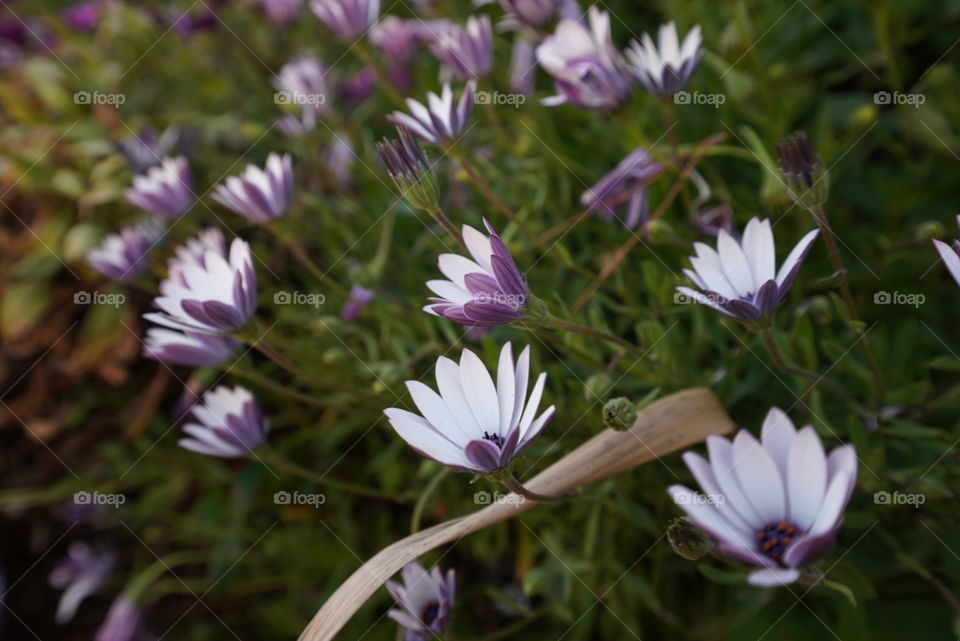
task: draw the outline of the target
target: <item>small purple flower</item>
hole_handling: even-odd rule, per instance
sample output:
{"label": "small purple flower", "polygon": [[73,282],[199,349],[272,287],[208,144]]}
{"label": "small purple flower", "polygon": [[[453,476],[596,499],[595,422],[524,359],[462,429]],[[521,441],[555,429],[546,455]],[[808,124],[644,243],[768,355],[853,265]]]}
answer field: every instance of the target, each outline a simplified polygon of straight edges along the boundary
{"label": "small purple flower", "polygon": [[248,321],[256,306],[256,276],[249,244],[238,238],[233,240],[228,255],[216,235],[207,233],[202,235],[177,252],[177,257],[170,261],[168,277],[158,286],[161,294],[153,303],[162,311],[143,315],[147,320],[177,330],[218,335],[239,329]]}
{"label": "small purple flower", "polygon": [[164,228],[158,220],[149,220],[124,229],[117,234],[108,235],[99,246],[89,251],[86,257],[92,268],[109,279],[121,282],[128,282],[136,278],[145,270],[149,253],[163,234]]}
{"label": "small purple flower", "polygon": [[541,27],[557,13],[557,0],[499,0],[500,5],[512,20],[522,25],[535,29]]}
{"label": "small purple flower", "polygon": [[243,174],[239,177],[231,176],[215,188],[213,199],[234,212],[253,222],[266,223],[279,218],[285,214],[290,205],[293,193],[293,176],[292,157],[288,154],[281,156],[271,152],[264,170],[252,164],[248,165]]}
{"label": "small purple flower", "polygon": [[231,389],[226,386],[220,386],[205,393],[201,402],[192,407],[192,421],[184,425],[183,432],[190,437],[179,440],[180,447],[199,453],[224,458],[244,457],[265,441],[268,427],[259,404],[249,390],[239,386]]}
{"label": "small purple flower", "polygon": [[646,149],[638,148],[629,154],[610,172],[591,188],[581,194],[581,202],[589,213],[598,213],[609,220],[619,219],[617,212],[621,205],[627,202],[627,212],[622,222],[627,229],[635,229],[647,210],[647,186],[664,172],[664,167],[655,161]]}
{"label": "small purple flower", "polygon": [[355,322],[364,307],[372,301],[376,296],[375,292],[360,285],[353,285],[349,293],[348,298],[341,311],[341,316],[343,320],[349,323]]}
{"label": "small purple flower", "polygon": [[491,225],[483,220],[490,237],[471,227],[464,224],[462,231],[464,241],[473,259],[454,254],[441,254],[439,258],[439,269],[449,280],[430,280],[426,285],[438,296],[427,299],[432,303],[424,307],[424,312],[443,317],[465,326],[493,326],[506,325],[523,317],[522,310],[527,307],[528,291],[524,278],[506,247]]}
{"label": "small purple flower", "polygon": [[479,17],[471,16],[467,21],[465,28],[452,24],[437,37],[431,46],[431,51],[446,68],[461,80],[467,80],[485,75],[491,68],[493,57],[492,26],[488,16],[484,15]]}
{"label": "small purple flower", "polygon": [[607,111],[615,109],[627,101],[633,90],[633,81],[626,69],[624,60],[613,44],[611,37],[609,14],[592,6],[589,11],[590,30],[578,22],[566,19],[560,21],[554,34],[545,38],[536,51],[539,63],[554,79],[559,95],[544,100],[543,105],[554,106],[568,102],[577,107],[597,109]]}
{"label": "small purple flower", "polygon": [[697,255],[690,258],[692,268],[683,271],[702,291],[697,291],[687,287],[677,287],[677,291],[728,316],[747,321],[757,320],[770,314],[779,304],[789,290],[801,265],[818,234],[818,229],[807,233],[793,249],[775,274],[775,244],[769,219],[752,218],[747,225],[742,241],[737,241],[726,230],[719,230],[717,250],[699,242],[694,244]]}
{"label": "small purple flower", "polygon": [[401,571],[403,585],[390,581],[386,582],[386,587],[401,609],[391,609],[387,615],[406,630],[404,641],[427,641],[438,638],[448,624],[455,597],[455,571],[450,569],[445,576],[436,565],[429,574],[419,563],[414,562],[406,565]]}
{"label": "small purple flower", "polygon": [[643,44],[634,40],[626,54],[632,64],[631,68],[639,83],[649,92],[660,97],[667,97],[685,88],[702,57],[702,37],[699,25],[693,26],[680,46],[675,22],[671,22],[659,27],[659,48],[645,32],[642,37]]}
{"label": "small purple flower", "polygon": [[[960,240],[954,240],[952,245],[936,239],[932,239],[936,250],[940,256],[952,277],[960,285]],[[956,218],[958,226],[960,226],[960,214]]]}
{"label": "small purple flower", "polygon": [[297,17],[301,8],[302,0],[260,0],[261,7],[269,19],[276,24],[281,25],[285,25],[294,21]]}
{"label": "small purple flower", "polygon": [[143,612],[127,595],[120,595],[113,602],[105,620],[95,634],[94,641],[137,641],[142,633],[143,623]]}
{"label": "small purple flower", "polygon": [[310,7],[314,14],[336,35],[341,39],[351,41],[363,35],[376,23],[380,12],[380,0],[311,0]]}
{"label": "small purple flower", "polygon": [[341,101],[353,107],[361,103],[371,96],[372,96],[376,88],[377,79],[375,70],[370,67],[366,67],[358,72],[341,81],[338,87],[338,96]]}
{"label": "small purple flower", "polygon": [[103,0],[90,0],[92,1],[78,3],[64,10],[61,15],[66,25],[70,28],[79,31],[94,31],[98,26],[100,22],[101,16],[105,3]]}
{"label": "small purple flower", "polygon": [[370,30],[370,40],[384,55],[389,62],[408,62],[415,54],[418,46],[422,40],[422,23],[418,20],[411,20],[403,19],[393,15],[387,15]]}
{"label": "small purple flower", "polygon": [[275,96],[275,101],[279,104],[289,104],[297,106],[304,113],[308,112],[315,116],[321,115],[327,111],[326,100],[329,90],[327,80],[328,68],[320,59],[307,55],[301,55],[287,62],[280,70],[273,82],[274,86],[278,92]]}
{"label": "small purple flower", "polygon": [[195,198],[192,190],[187,159],[182,156],[174,158],[165,158],[160,165],[148,169],[146,174],[133,177],[133,186],[125,191],[127,200],[132,204],[148,212],[166,219],[175,219],[187,211],[193,205]]}
{"label": "small purple flower", "polygon": [[667,489],[675,502],[688,516],[691,522],[713,538],[720,552],[744,562],[762,567],[749,575],[748,583],[762,588],[790,584],[800,576],[800,568],[815,562],[832,551],[846,505],[854,488],[857,472],[856,452],[852,445],[840,445],[826,457],[821,440],[811,425],[797,431],[790,419],[778,408],[772,408],[764,421],[760,443],[747,430],[741,430],[732,441],[716,435],[707,436],[708,460],[692,452],[684,453],[684,460],[704,494],[695,493],[680,484]]}
{"label": "small purple flower", "polygon": [[234,356],[241,346],[239,342],[227,336],[218,336],[195,332],[184,332],[163,328],[150,328],[145,336],[143,353],[144,357],[170,365],[178,365],[188,367],[215,367]]}
{"label": "small purple flower", "polygon": [[463,131],[472,111],[474,94],[476,89],[476,80],[470,80],[466,85],[458,102],[454,102],[452,91],[449,84],[445,84],[440,96],[432,92],[427,93],[427,103],[429,107],[409,98],[405,101],[411,114],[395,111],[387,119],[396,125],[405,127],[420,138],[439,146],[445,143],[454,141]]}
{"label": "small purple flower", "polygon": [[59,562],[49,576],[50,585],[54,588],[63,591],[56,610],[55,621],[62,626],[72,619],[81,603],[90,595],[96,592],[103,584],[114,566],[115,556],[113,552],[98,552],[83,542],[76,542],[71,545],[68,551],[68,556]]}
{"label": "small purple flower", "polygon": [[528,398],[526,394],[529,376],[529,346],[524,349],[515,366],[511,343],[507,342],[501,350],[495,385],[483,362],[471,350],[463,349],[459,365],[445,356],[440,356],[436,365],[436,378],[439,394],[420,381],[406,381],[407,388],[422,416],[400,408],[388,408],[384,412],[395,431],[418,453],[458,470],[486,474],[508,466],[540,432],[554,414],[555,407],[551,406],[535,418],[546,383],[546,373],[540,374]]}

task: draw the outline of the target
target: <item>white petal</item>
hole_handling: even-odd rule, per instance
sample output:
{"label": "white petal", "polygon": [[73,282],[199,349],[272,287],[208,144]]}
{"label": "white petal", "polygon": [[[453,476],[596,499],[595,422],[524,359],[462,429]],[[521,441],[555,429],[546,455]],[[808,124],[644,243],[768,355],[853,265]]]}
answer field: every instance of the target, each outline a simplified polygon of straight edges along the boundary
{"label": "white petal", "polygon": [[811,425],[799,430],[793,441],[789,458],[787,490],[790,520],[804,532],[811,527],[821,509],[827,484],[827,469],[826,458],[821,441]]}
{"label": "white petal", "polygon": [[760,220],[752,217],[745,230],[743,240],[743,249],[750,263],[757,289],[764,283],[775,278],[775,252],[774,239],[769,219]]}
{"label": "white petal", "polygon": [[758,528],[766,522],[761,517],[747,498],[734,470],[734,456],[732,444],[725,438],[719,436],[711,435],[706,438],[710,462],[714,476],[723,493],[730,508],[736,511],[745,522],[753,524]]}
{"label": "white petal", "polygon": [[739,297],[756,291],[757,287],[754,282],[749,261],[741,247],[726,230],[721,229],[718,236],[718,252],[723,271],[729,281],[733,286]]}
{"label": "white petal", "polygon": [[497,371],[497,392],[500,417],[499,430],[501,434],[507,434],[512,427],[512,419],[516,402],[516,382],[511,343],[507,342],[502,348]]}
{"label": "white petal", "polygon": [[396,408],[390,408],[384,411],[392,427],[409,445],[426,455],[448,465],[469,466],[464,456],[463,451],[432,429],[428,423],[421,417],[408,411]]}
{"label": "white petal", "polygon": [[462,423],[460,417],[470,408],[448,407],[441,396],[424,384],[418,381],[407,381],[406,385],[414,402],[425,420],[453,443],[462,448],[466,446],[467,442],[476,436],[469,434],[464,426],[468,424],[465,418]]}
{"label": "white petal", "polygon": [[777,274],[776,280],[778,284],[782,284],[784,280],[806,249],[813,243],[819,233],[819,229],[814,229],[806,234],[793,249],[784,261]]}
{"label": "white petal", "polygon": [[770,454],[782,474],[783,481],[787,481],[786,473],[788,465],[790,450],[796,431],[792,422],[784,412],[776,407],[772,407],[768,412],[761,429],[762,444]]}
{"label": "white petal", "polygon": [[769,454],[749,432],[741,430],[734,439],[733,447],[734,459],[734,469],[741,486],[745,490],[748,499],[764,522],[782,520],[786,513],[785,495],[781,476]]}
{"label": "white petal", "polygon": [[751,573],[748,577],[748,584],[758,587],[778,587],[791,584],[799,578],[800,574],[799,570],[791,568],[765,568]]}
{"label": "white petal", "polygon": [[461,382],[468,403],[482,430],[489,432],[490,434],[499,433],[500,421],[497,392],[489,373],[479,358],[472,351],[464,349],[461,356],[460,366]]}

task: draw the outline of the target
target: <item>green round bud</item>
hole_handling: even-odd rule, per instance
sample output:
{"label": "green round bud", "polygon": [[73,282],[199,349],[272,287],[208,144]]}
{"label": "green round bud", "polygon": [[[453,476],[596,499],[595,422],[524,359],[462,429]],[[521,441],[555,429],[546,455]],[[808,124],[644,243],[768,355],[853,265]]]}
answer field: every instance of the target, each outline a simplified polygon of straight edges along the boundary
{"label": "green round bud", "polygon": [[604,373],[599,373],[590,376],[586,381],[584,387],[584,399],[588,402],[593,402],[603,398],[608,393],[613,382],[611,377]]}
{"label": "green round bud", "polygon": [[667,538],[674,552],[685,559],[695,561],[710,553],[711,545],[709,538],[698,528],[693,525],[685,518],[675,518],[667,528]]}
{"label": "green round bud", "polygon": [[650,222],[647,228],[647,233],[650,241],[654,244],[663,244],[668,242],[676,236],[673,227],[667,222],[659,219]]}
{"label": "green round bud", "polygon": [[923,241],[942,238],[946,232],[945,228],[939,221],[925,221],[916,228],[914,235],[917,240]]}
{"label": "green round bud", "polygon": [[603,409],[603,420],[606,427],[620,431],[630,429],[636,420],[637,412],[634,403],[625,397],[618,397],[607,402]]}

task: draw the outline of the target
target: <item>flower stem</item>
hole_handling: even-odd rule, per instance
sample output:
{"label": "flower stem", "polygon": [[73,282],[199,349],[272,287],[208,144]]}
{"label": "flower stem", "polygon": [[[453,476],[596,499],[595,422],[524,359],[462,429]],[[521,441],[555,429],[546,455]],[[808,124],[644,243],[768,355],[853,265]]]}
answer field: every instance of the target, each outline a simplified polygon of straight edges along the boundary
{"label": "flower stem", "polygon": [[553,502],[564,501],[572,499],[582,495],[582,491],[578,489],[562,495],[546,495],[535,492],[525,487],[511,472],[497,478],[507,489],[529,500],[540,502]]}
{"label": "flower stem", "polygon": [[399,503],[405,503],[409,500],[403,496],[395,496],[391,493],[357,484],[316,472],[289,461],[270,449],[261,447],[251,458],[268,466],[274,466],[293,475],[330,488],[362,496]]}
{"label": "flower stem", "polygon": [[[831,264],[837,277],[842,297],[847,308],[848,317],[859,323],[860,319],[856,303],[853,297],[846,274],[837,243],[828,219],[822,207],[813,207],[809,210],[818,227],[826,245]],[[858,348],[871,371],[876,385],[878,396],[878,403],[882,403],[885,394],[883,377],[864,334],[857,324],[852,327],[857,337]]]}
{"label": "flower stem", "polygon": [[768,330],[760,332],[762,338],[765,346],[772,359],[777,367],[784,372],[791,375],[812,380],[814,385],[822,383],[825,387],[829,388],[832,392],[843,398],[849,398],[844,390],[828,379],[821,376],[816,372],[789,364],[779,347],[771,332]]}
{"label": "flower stem", "polygon": [[466,247],[464,240],[461,233],[441,209],[439,206],[435,209],[428,212],[434,219],[439,224],[462,245]]}
{"label": "flower stem", "polygon": [[286,234],[276,229],[272,226],[268,226],[273,233],[290,252],[298,262],[318,280],[338,291],[340,293],[346,293],[346,289],[338,283],[327,278],[327,274],[317,265],[298,241],[290,237]]}
{"label": "flower stem", "polygon": [[490,188],[479,176],[471,165],[464,156],[458,153],[450,152],[450,154],[467,175],[471,181],[489,202],[521,230],[522,233],[533,243],[539,245],[538,239],[526,225],[516,217],[514,213]]}
{"label": "flower stem", "polygon": [[451,468],[446,467],[442,467],[433,477],[417,499],[411,518],[410,530],[412,534],[418,532],[424,510],[429,499],[442,481],[451,472]]}
{"label": "flower stem", "polygon": [[635,354],[642,356],[644,353],[638,346],[618,336],[606,331],[593,328],[570,321],[555,317],[551,317],[544,326],[550,329],[569,332],[600,339],[619,346]]}

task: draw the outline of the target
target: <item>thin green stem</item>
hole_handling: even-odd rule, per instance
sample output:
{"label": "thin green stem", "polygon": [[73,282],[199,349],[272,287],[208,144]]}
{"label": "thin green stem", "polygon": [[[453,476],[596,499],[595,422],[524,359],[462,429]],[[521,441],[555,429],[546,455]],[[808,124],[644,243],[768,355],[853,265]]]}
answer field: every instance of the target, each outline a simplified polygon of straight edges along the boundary
{"label": "thin green stem", "polygon": [[419,529],[422,518],[427,502],[441,482],[450,474],[452,468],[442,467],[434,476],[421,493],[416,502],[414,508],[411,518],[410,530],[411,534],[416,533]]}
{"label": "thin green stem", "polygon": [[533,243],[539,246],[539,241],[536,236],[492,190],[480,177],[470,163],[463,155],[457,152],[449,151],[449,153],[463,170],[474,185],[489,202],[509,220],[520,229],[523,234]]}
{"label": "thin green stem", "polygon": [[362,496],[399,503],[407,503],[408,499],[402,496],[395,496],[391,493],[357,484],[311,470],[294,463],[288,460],[269,448],[260,448],[251,459],[280,469],[293,475],[330,488]]}
{"label": "thin green stem", "polygon": [[545,321],[544,326],[550,329],[569,332],[603,340],[621,347],[634,354],[642,357],[645,353],[636,345],[627,340],[606,331],[590,327],[556,317],[551,317]]}
{"label": "thin green stem", "polygon": [[770,331],[762,331],[760,333],[765,346],[776,366],[785,373],[802,378],[810,379],[815,384],[822,384],[836,394],[842,398],[849,398],[845,391],[828,379],[824,378],[816,372],[789,364]]}
{"label": "thin green stem", "polygon": [[463,246],[466,247],[464,240],[461,233],[441,209],[438,205],[434,210],[428,212],[434,219],[440,225]]}

